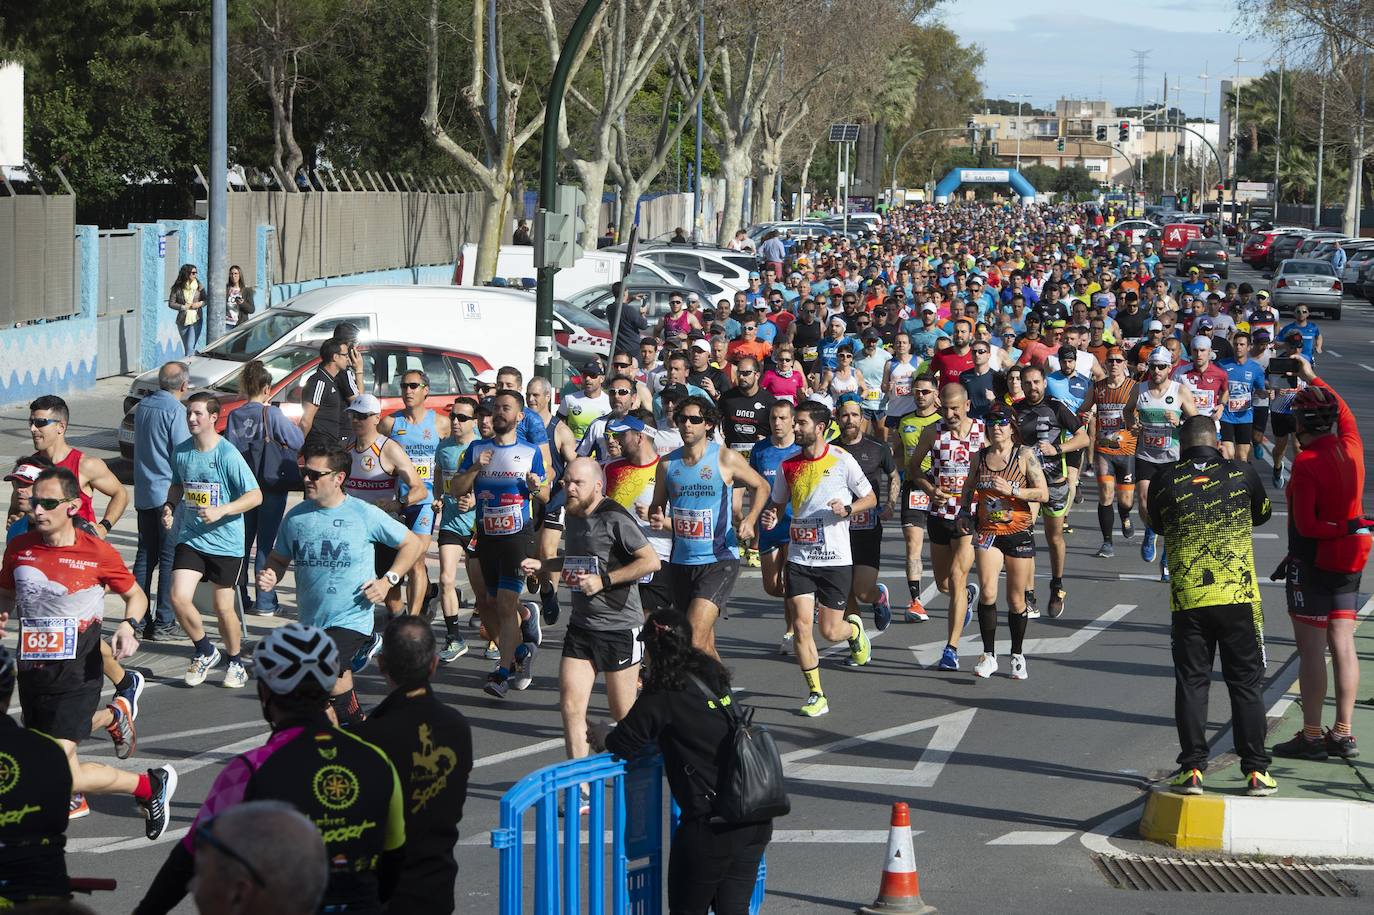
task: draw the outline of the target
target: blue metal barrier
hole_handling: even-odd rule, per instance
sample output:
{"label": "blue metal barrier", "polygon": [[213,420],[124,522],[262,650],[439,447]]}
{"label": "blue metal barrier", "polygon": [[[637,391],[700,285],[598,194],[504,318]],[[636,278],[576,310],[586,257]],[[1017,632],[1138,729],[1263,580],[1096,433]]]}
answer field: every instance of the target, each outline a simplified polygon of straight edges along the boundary
{"label": "blue metal barrier", "polygon": [[[627,762],[602,754],[546,767],[524,777],[504,794],[500,803],[500,827],[491,832],[491,846],[499,852],[500,915],[524,914],[524,822],[527,812],[534,808],[534,914],[544,915],[605,915],[609,887],[612,915],[661,915],[665,867],[663,839],[664,786],[662,759],[656,755]],[[766,860],[760,863],[758,879],[750,905],[751,915],[760,912],[765,892]],[[581,785],[588,784],[585,851],[580,833],[584,818],[576,814],[582,804]],[[606,831],[610,827],[610,883],[606,874]],[[562,850],[559,854],[559,798],[563,802]],[[671,804],[670,823],[675,828],[678,817],[677,804]],[[607,822],[606,796],[611,792],[611,822]]]}

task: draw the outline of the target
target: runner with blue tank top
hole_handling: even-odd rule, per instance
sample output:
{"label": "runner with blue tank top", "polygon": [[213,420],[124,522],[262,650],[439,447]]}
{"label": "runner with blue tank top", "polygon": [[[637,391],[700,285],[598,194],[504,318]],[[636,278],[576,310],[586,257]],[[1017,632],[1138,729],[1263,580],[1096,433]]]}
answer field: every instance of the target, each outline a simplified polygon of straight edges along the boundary
{"label": "runner with blue tank top", "polygon": [[475,498],[471,493],[461,499],[448,493],[447,482],[456,476],[463,456],[471,443],[477,439],[476,411],[477,405],[475,398],[466,397],[455,400],[450,409],[449,417],[452,433],[440,442],[435,455],[435,490],[441,494],[441,514],[437,533],[440,564],[440,604],[446,632],[446,643],[438,655],[446,664],[467,653],[468,647],[459,630],[459,615],[461,601],[457,585],[459,565],[465,565],[476,598],[480,597],[480,567],[474,550]]}
{"label": "runner with blue tank top", "polygon": [[522,690],[529,685],[537,645],[522,641],[519,598],[524,585],[523,561],[534,556],[532,500],[548,500],[549,490],[542,453],[538,447],[518,441],[516,430],[525,411],[525,399],[518,391],[500,390],[491,401],[493,437],[471,444],[462,456],[457,475],[449,484],[449,492],[458,498],[471,493],[476,496],[476,528],[477,550],[487,596],[494,601],[495,638],[500,652],[499,667],[488,677],[484,690],[495,698],[504,698],[510,685]]}
{"label": "runner with blue tank top", "polygon": [[1228,379],[1227,396],[1221,419],[1220,447],[1224,458],[1244,464],[1249,462],[1252,445],[1256,396],[1267,389],[1263,367],[1250,358],[1250,335],[1241,331],[1232,337],[1233,358],[1222,362],[1220,366],[1226,372]]}
{"label": "runner with blue tank top", "polygon": [[[800,446],[795,442],[794,423],[795,407],[790,401],[777,400],[769,411],[770,437],[755,445],[749,456],[749,466],[762,477],[770,488],[783,461],[799,452]],[[791,503],[785,507],[782,519],[771,529],[761,528],[758,535],[758,548],[760,555],[763,586],[766,593],[774,597],[783,598],[785,594],[784,574],[790,540]],[[780,654],[791,654],[794,646],[794,633],[790,627],[786,627],[779,649]]]}
{"label": "runner with blue tank top", "polygon": [[[752,540],[759,516],[768,500],[769,487],[741,455],[712,441],[721,416],[709,398],[687,397],[678,404],[673,416],[684,443],[660,461],[651,511],[651,523],[656,529],[671,528],[674,537],[670,569],[676,609],[687,616],[692,626],[694,646],[715,656],[714,622],[729,599],[739,568],[738,539]],[[733,522],[731,490],[736,485],[748,486],[753,495],[737,531]]]}
{"label": "runner with blue tank top", "polygon": [[[440,442],[452,432],[449,420],[424,406],[431,390],[428,375],[418,369],[403,373],[400,383],[403,408],[384,418],[379,428],[382,434],[399,444],[407,454],[427,492],[427,498],[412,505],[408,504],[409,486],[405,479],[397,478],[398,501],[407,506],[403,514],[404,523],[421,539],[423,547],[420,559],[407,576],[409,614],[421,614],[429,597],[430,583],[424,556],[427,552],[435,529],[438,504],[434,490],[435,455]],[[388,597],[388,613],[396,613],[401,611],[400,592],[398,587]]]}

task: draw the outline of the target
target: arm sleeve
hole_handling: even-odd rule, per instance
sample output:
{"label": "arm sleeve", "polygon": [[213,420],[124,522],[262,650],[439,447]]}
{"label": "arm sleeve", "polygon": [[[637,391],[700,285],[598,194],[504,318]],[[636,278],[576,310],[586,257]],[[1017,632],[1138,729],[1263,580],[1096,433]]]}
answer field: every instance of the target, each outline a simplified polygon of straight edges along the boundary
{"label": "arm sleeve", "polygon": [[393,548],[398,548],[404,541],[409,531],[403,524],[387,515],[375,506],[366,505],[366,513],[369,539],[374,542],[381,543]]}
{"label": "arm sleeve", "polygon": [[1251,463],[1242,464],[1245,475],[1245,481],[1250,496],[1252,525],[1259,526],[1265,524],[1270,520],[1272,512],[1272,506],[1260,476]]}
{"label": "arm sleeve", "polygon": [[305,397],[305,401],[319,408],[322,404],[326,389],[326,382],[323,378],[315,377],[308,385]]}
{"label": "arm sleeve", "polygon": [[289,420],[279,408],[269,406],[268,409],[274,435],[288,450],[299,451],[304,444],[304,436],[299,426]]}
{"label": "arm sleeve", "polygon": [[1314,377],[1313,384],[1322,388],[1334,398],[1338,406],[1338,416],[1336,425],[1338,436],[1343,444],[1349,446],[1353,445],[1359,452],[1363,450],[1362,441],[1359,434],[1356,421],[1345,400],[1329,385],[1319,377]]}
{"label": "arm sleeve", "polygon": [[665,699],[662,694],[641,694],[628,713],[607,736],[606,747],[616,757],[628,759],[636,755],[642,748],[655,740],[669,721]]}

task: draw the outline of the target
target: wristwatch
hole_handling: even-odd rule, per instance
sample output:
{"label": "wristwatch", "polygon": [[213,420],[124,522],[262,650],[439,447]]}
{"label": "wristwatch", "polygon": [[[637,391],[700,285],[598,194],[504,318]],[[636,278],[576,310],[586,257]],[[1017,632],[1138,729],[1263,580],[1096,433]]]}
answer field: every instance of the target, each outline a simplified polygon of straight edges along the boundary
{"label": "wristwatch", "polygon": [[112,530],[113,524],[107,519],[102,519],[97,523],[108,533]]}
{"label": "wristwatch", "polygon": [[393,571],[387,571],[383,577],[388,583],[390,585],[394,587],[400,584],[401,578],[399,574]]}

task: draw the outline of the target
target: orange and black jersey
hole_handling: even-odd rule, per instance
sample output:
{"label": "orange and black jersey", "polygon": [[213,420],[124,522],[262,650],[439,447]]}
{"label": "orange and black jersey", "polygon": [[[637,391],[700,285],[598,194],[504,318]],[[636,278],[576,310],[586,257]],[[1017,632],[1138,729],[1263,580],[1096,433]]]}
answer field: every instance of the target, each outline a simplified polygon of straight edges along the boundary
{"label": "orange and black jersey", "polygon": [[1102,454],[1125,455],[1134,454],[1136,449],[1136,437],[1133,431],[1124,424],[1124,409],[1136,387],[1135,381],[1128,377],[1115,387],[1106,379],[1094,383],[1094,402],[1097,411],[1096,434],[1096,450]]}

